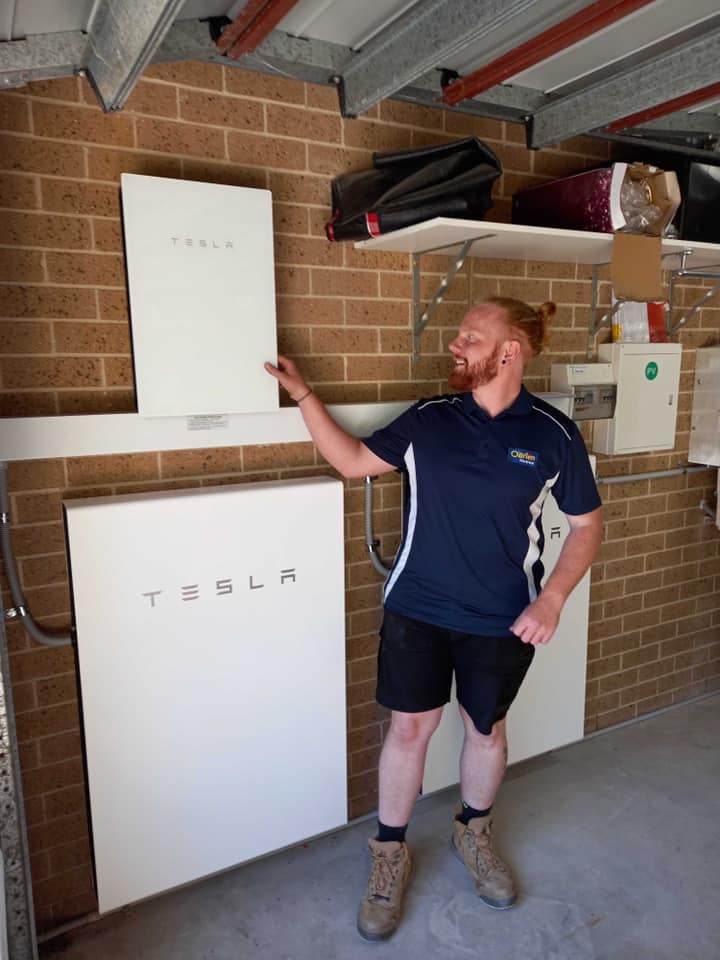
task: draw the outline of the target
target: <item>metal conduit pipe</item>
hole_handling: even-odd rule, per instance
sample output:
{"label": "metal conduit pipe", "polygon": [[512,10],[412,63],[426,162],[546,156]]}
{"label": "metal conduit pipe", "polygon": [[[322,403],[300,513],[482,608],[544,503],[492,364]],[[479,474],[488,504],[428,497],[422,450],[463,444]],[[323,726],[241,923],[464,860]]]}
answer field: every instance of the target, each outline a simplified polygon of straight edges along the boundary
{"label": "metal conduit pipe", "polygon": [[693,466],[688,465],[686,466],[658,471],[616,476],[604,478],[599,477],[595,479],[597,484],[608,484],[628,482],[638,480],[660,478],[692,473],[701,472],[709,469],[713,469],[712,466],[703,465]]}
{"label": "metal conduit pipe", "polygon": [[72,644],[72,631],[44,631],[34,620],[27,608],[13,551],[10,527],[10,508],[7,477],[7,464],[0,461],[0,544],[6,575],[14,607],[3,612],[7,620],[19,619],[30,638],[41,644],[52,646],[63,646]]}
{"label": "metal conduit pipe", "polygon": [[373,507],[372,498],[372,485],[376,477],[366,476],[365,481],[364,509],[365,529],[365,543],[369,553],[371,561],[376,570],[386,579],[390,572],[390,568],[385,565],[377,552],[379,541],[373,538],[372,519],[372,511]]}

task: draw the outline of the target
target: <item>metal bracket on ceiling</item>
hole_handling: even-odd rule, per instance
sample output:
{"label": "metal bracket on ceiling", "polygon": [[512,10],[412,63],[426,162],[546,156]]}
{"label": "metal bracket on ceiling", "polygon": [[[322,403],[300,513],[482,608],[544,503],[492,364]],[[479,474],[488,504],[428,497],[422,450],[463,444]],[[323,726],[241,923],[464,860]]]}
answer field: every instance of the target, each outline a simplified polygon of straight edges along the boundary
{"label": "metal bracket on ceiling", "polygon": [[[491,238],[494,234],[484,233],[464,240],[416,252],[412,256],[412,287],[413,309],[412,315],[413,329],[413,361],[417,362],[420,357],[420,338],[422,333],[434,312],[447,293],[457,273],[461,268],[473,245],[476,241]],[[423,254],[447,251],[460,245],[460,251],[446,274],[441,281],[434,297],[426,309],[422,311],[420,288],[420,258]]]}

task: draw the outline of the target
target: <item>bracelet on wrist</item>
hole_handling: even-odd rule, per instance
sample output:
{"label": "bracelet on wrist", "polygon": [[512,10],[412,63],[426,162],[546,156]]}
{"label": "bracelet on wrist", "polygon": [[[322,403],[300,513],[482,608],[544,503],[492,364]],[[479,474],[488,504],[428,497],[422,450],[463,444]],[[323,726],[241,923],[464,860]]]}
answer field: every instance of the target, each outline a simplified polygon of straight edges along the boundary
{"label": "bracelet on wrist", "polygon": [[313,392],[312,388],[309,388],[305,394],[295,400],[295,401],[298,405],[300,403],[304,400]]}

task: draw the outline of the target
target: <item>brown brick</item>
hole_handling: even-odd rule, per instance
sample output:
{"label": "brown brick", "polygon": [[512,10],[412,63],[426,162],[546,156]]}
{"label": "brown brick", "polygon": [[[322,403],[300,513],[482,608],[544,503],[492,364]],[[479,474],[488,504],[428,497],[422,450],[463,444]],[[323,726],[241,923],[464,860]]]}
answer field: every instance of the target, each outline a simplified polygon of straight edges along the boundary
{"label": "brown brick", "polygon": [[202,87],[209,89],[222,89],[223,83],[223,67],[218,64],[194,60],[171,63],[154,64],[146,68],[144,76],[159,80],[184,86]]}
{"label": "brown brick", "polygon": [[48,277],[51,282],[99,286],[124,286],[125,278],[123,258],[109,254],[101,254],[91,253],[83,254],[47,253],[46,257]]}
{"label": "brown brick", "polygon": [[[157,154],[147,152],[89,147],[87,151],[88,157],[88,175],[92,180],[108,181],[114,184],[119,183],[121,172],[145,175],[173,177],[180,178],[182,171],[181,161],[177,156]],[[151,124],[154,121],[142,121]],[[176,153],[170,149],[170,154]]]}
{"label": "brown brick", "polygon": [[121,323],[111,323],[77,322],[62,321],[53,324],[56,349],[58,353],[89,354],[129,354],[131,349],[129,331],[127,324]]}
{"label": "brown brick", "polygon": [[410,373],[410,361],[408,357],[375,356],[371,357],[352,357],[347,359],[347,375],[349,380],[369,380],[374,381],[385,380],[408,380]]}
{"label": "brown brick", "polygon": [[320,239],[282,236],[276,236],[275,243],[275,251],[276,263],[283,264],[298,264],[314,266],[330,266],[341,267],[343,260],[343,249],[339,246]]}
{"label": "brown brick", "polygon": [[36,825],[29,835],[31,849],[40,850],[52,848],[64,842],[87,837],[87,826],[84,813],[85,803],[85,789],[80,785],[47,794],[45,798],[45,807],[47,814],[47,821]]}
{"label": "brown brick", "polygon": [[22,560],[20,566],[23,585],[27,587],[41,586],[55,584],[65,584],[67,580],[67,569],[65,555],[59,554],[42,557],[28,558]]}
{"label": "brown brick", "polygon": [[[60,733],[45,736],[38,741],[41,762],[50,764],[81,756],[82,746],[79,728]],[[48,819],[60,814],[51,815],[48,810]]]}
{"label": "brown brick", "polygon": [[640,637],[636,634],[630,635],[617,635],[602,639],[600,646],[602,658],[623,654],[627,651],[637,648],[640,644]]}
{"label": "brown brick", "polygon": [[376,325],[381,327],[390,326],[405,326],[409,324],[410,318],[409,303],[390,303],[374,300],[346,300],[346,321],[348,325]]}
{"label": "brown brick", "polygon": [[83,291],[68,287],[12,286],[0,286],[0,314],[7,317],[31,318],[94,318],[96,314],[95,298],[93,291]]}
{"label": "brown brick", "polygon": [[123,239],[121,226],[119,220],[101,219],[94,219],[91,223],[93,234],[93,245],[95,250],[110,253],[123,251]]}
{"label": "brown brick", "polygon": [[598,695],[604,695],[630,687],[637,683],[637,671],[623,668],[622,672],[617,673],[600,678],[598,684]]}
{"label": "brown brick", "polygon": [[326,355],[339,354],[364,354],[377,353],[379,344],[377,331],[365,328],[348,328],[332,329],[319,327],[312,330],[312,348],[315,353]]}
{"label": "brown brick", "polygon": [[97,108],[46,103],[36,101],[32,103],[33,126],[35,135],[39,137],[47,137],[74,142],[109,143],[119,146],[133,147],[133,122],[131,118],[117,113],[104,114]]}
{"label": "brown brick", "polygon": [[178,93],[175,87],[142,79],[135,86],[130,96],[124,106],[123,111],[129,114],[141,114],[171,118],[176,118],[178,114]]}
{"label": "brown brick", "polygon": [[643,570],[645,559],[642,557],[633,557],[625,559],[619,560],[606,563],[605,575],[608,580],[624,577],[629,577],[635,574],[639,574]]}
{"label": "brown brick", "polygon": [[376,272],[351,271],[314,268],[311,272],[312,291],[314,295],[348,297],[353,298],[378,296],[378,276]]}
{"label": "brown brick", "polygon": [[24,282],[43,281],[45,277],[43,254],[39,252],[19,249],[0,248],[0,281]]}
{"label": "brown brick", "polygon": [[78,76],[72,76],[63,78],[54,78],[50,80],[40,80],[31,82],[27,88],[29,95],[40,98],[61,100],[72,103],[80,101],[80,85]]}
{"label": "brown brick", "polygon": [[4,355],[20,355],[49,353],[52,349],[51,328],[50,323],[43,321],[33,321],[29,322],[6,320],[0,320],[0,352]]}
{"label": "brown brick", "polygon": [[138,118],[136,122],[137,145],[141,149],[158,151],[170,154],[208,157],[221,159],[225,158],[225,144],[223,131],[206,127],[197,124],[145,118]]}
{"label": "brown brick", "polygon": [[231,132],[227,133],[227,156],[233,162],[289,170],[306,170],[306,145],[302,141],[260,135],[253,133]]}
{"label": "brown brick", "polygon": [[51,212],[109,217],[118,217],[120,212],[120,199],[117,187],[98,183],[60,179],[41,178],[40,184],[43,209]]}
{"label": "brown brick", "polygon": [[50,865],[52,874],[61,874],[66,871],[85,865],[89,866],[91,861],[90,846],[88,838],[84,838],[54,848],[49,851]]}
{"label": "brown brick", "polygon": [[32,209],[39,206],[39,200],[35,177],[16,174],[0,174],[0,208]]}
{"label": "brown brick", "polygon": [[4,359],[0,362],[3,385],[12,388],[35,387],[92,386],[101,384],[101,374],[99,362],[95,359],[78,357],[68,358],[31,358],[27,357],[22,360]]}
{"label": "brown brick", "polygon": [[266,108],[267,126],[267,133],[283,136],[316,141],[322,144],[340,143],[342,135],[341,130],[342,122],[339,117],[301,107],[296,107],[277,104],[268,104]]}
{"label": "brown brick", "polygon": [[55,732],[59,732],[77,727],[78,721],[77,705],[72,703],[65,704],[29,711],[17,717],[17,733],[19,742],[30,740]]}
{"label": "brown brick", "polygon": [[23,789],[26,796],[31,797],[83,783],[83,760],[78,757],[63,762],[46,765],[35,770],[25,772],[23,776]]}
{"label": "brown brick", "polygon": [[75,144],[67,144],[38,139],[2,134],[0,138],[0,168],[7,171],[18,170],[27,173],[37,173],[75,178],[85,178],[85,161],[83,148]]}
{"label": "brown brick", "polygon": [[236,95],[290,103],[305,104],[305,90],[302,82],[268,74],[263,74],[230,68],[224,68],[224,82],[226,91]]}
{"label": "brown brick", "polygon": [[86,249],[90,247],[91,237],[89,224],[85,219],[35,212],[31,213],[12,211],[3,214],[3,235],[5,243],[20,246],[74,249]]}
{"label": "brown brick", "polygon": [[281,171],[270,170],[268,177],[268,187],[272,192],[274,200],[296,203],[303,203],[319,205],[324,208],[323,218],[329,219],[330,213],[330,181],[328,177]]}

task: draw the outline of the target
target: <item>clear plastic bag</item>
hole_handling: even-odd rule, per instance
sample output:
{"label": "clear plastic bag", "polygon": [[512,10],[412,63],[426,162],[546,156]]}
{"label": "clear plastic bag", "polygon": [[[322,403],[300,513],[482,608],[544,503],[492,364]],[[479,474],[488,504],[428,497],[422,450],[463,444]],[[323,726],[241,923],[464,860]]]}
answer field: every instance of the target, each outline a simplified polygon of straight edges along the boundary
{"label": "clear plastic bag", "polygon": [[652,203],[652,193],[648,181],[644,179],[632,180],[626,177],[622,184],[620,192],[620,203],[622,212],[626,220],[625,230],[632,232],[641,232],[648,226],[658,221],[662,215],[660,208]]}

